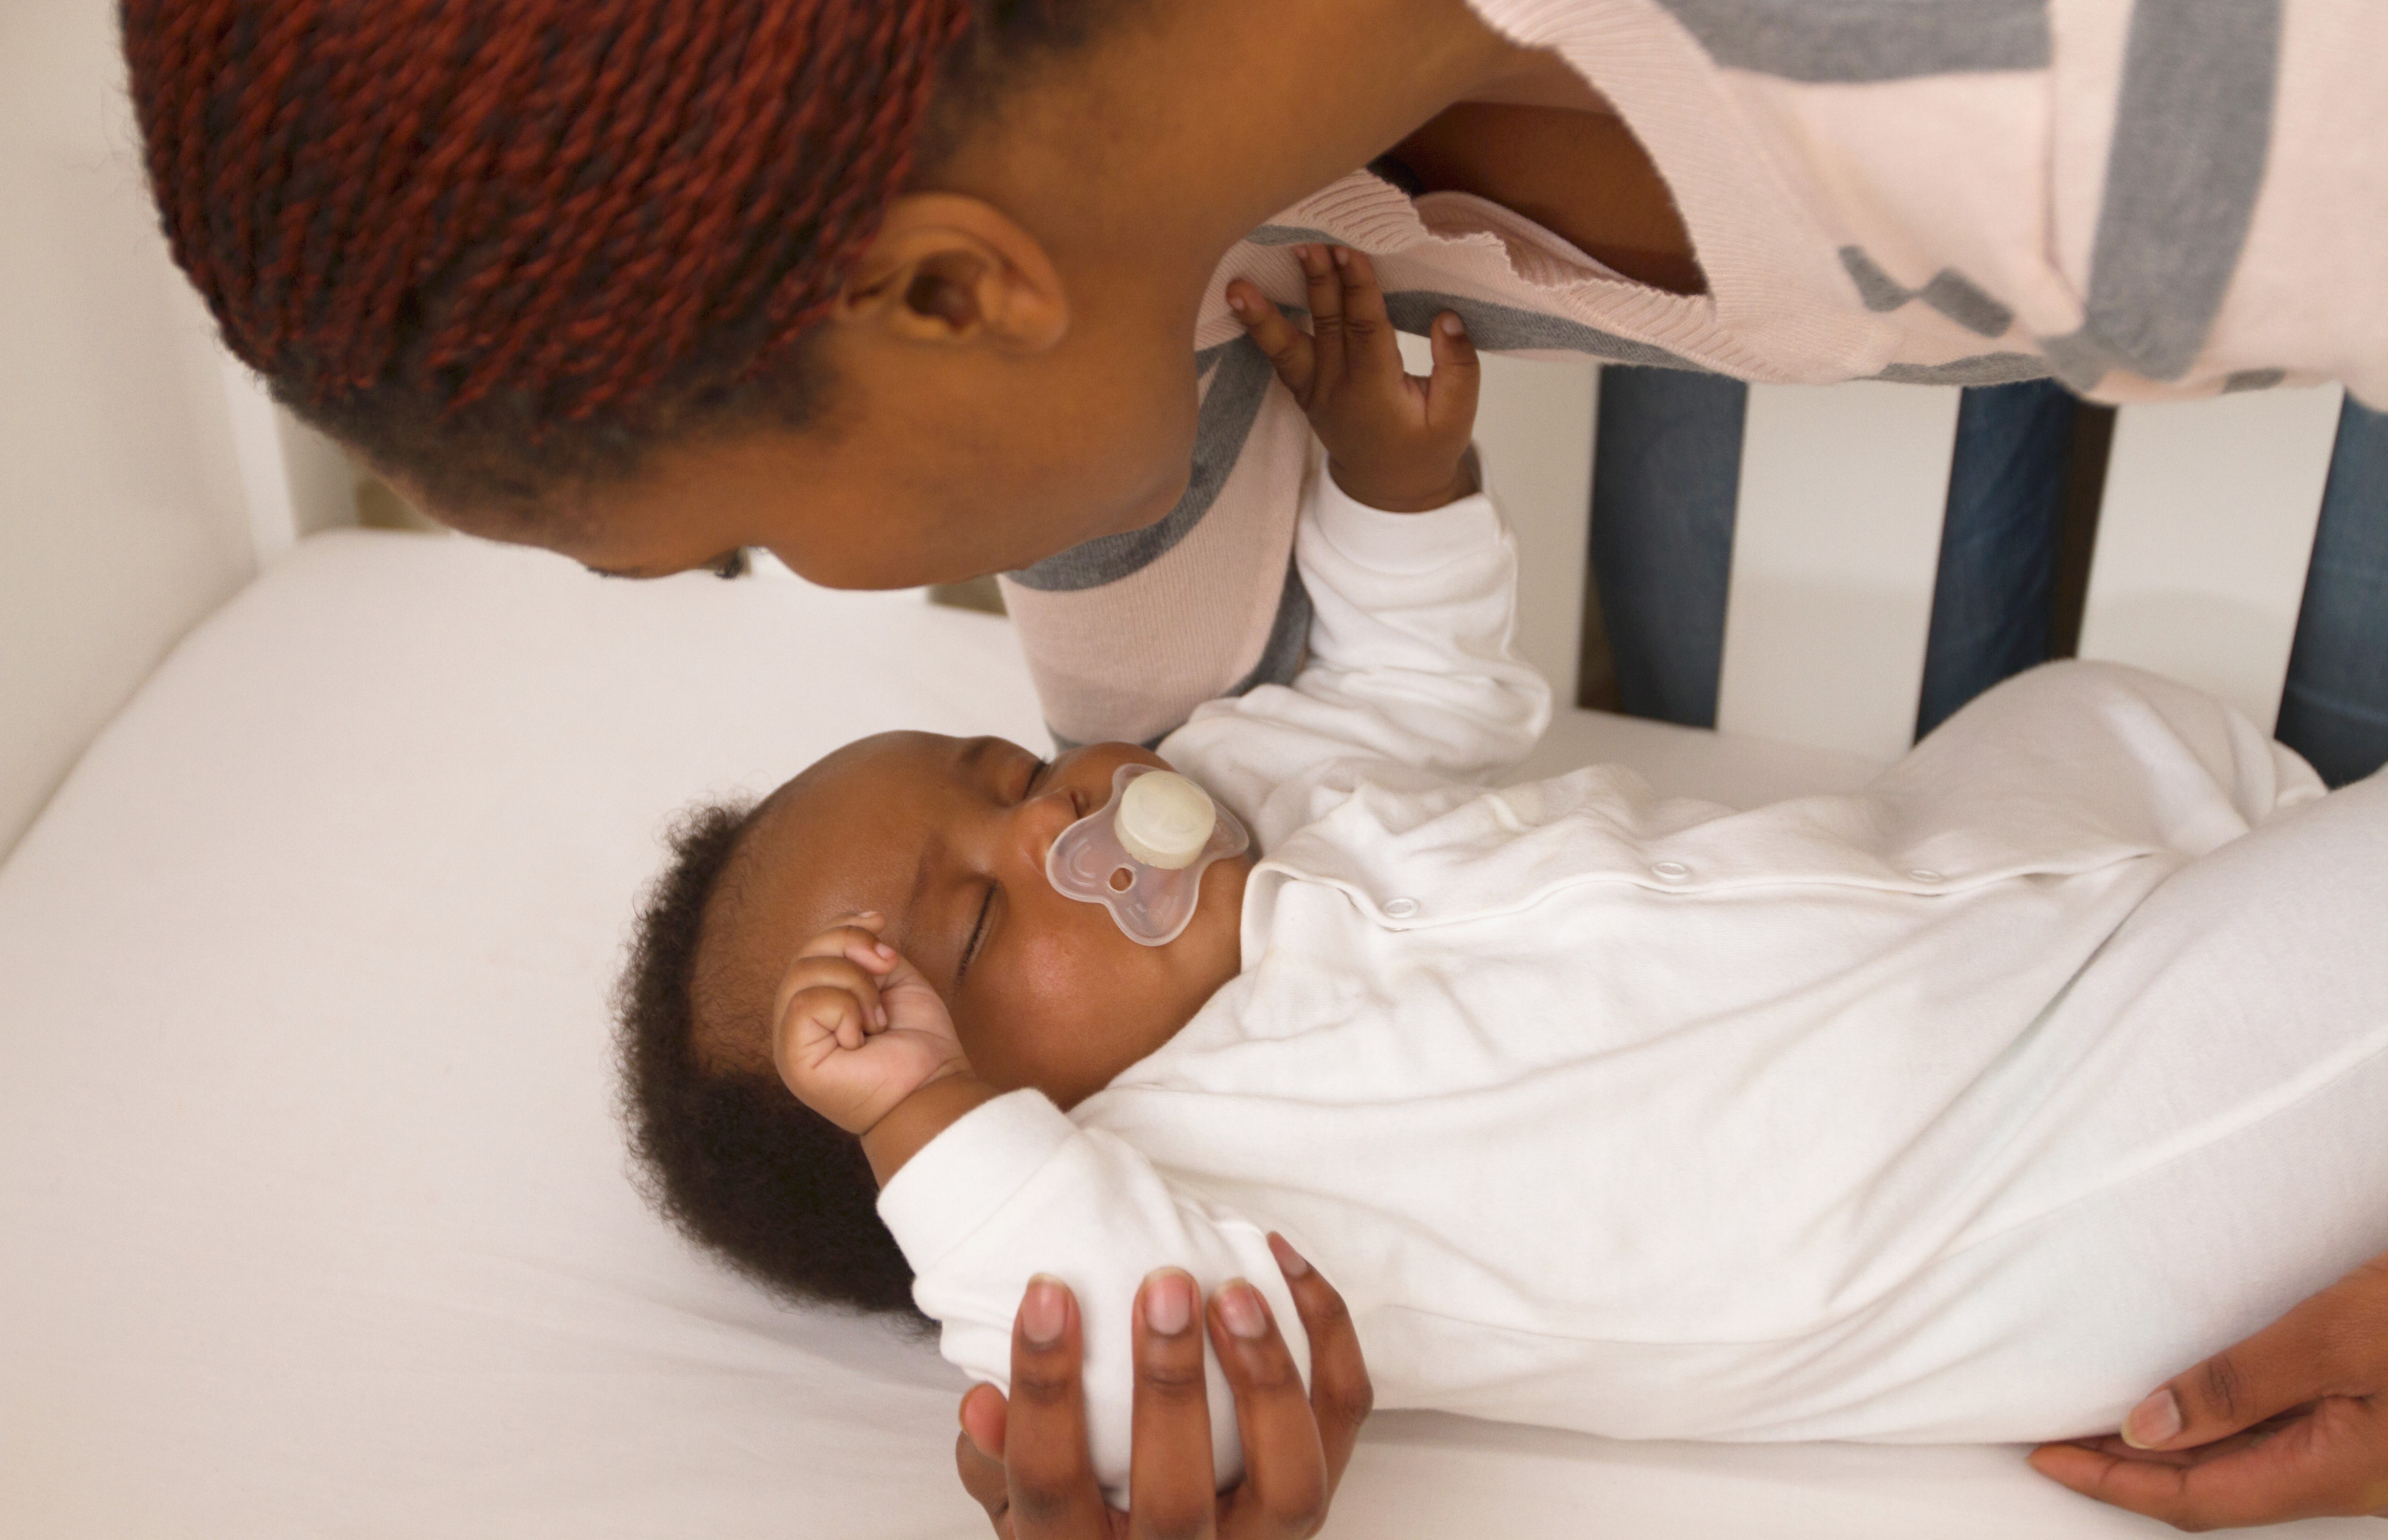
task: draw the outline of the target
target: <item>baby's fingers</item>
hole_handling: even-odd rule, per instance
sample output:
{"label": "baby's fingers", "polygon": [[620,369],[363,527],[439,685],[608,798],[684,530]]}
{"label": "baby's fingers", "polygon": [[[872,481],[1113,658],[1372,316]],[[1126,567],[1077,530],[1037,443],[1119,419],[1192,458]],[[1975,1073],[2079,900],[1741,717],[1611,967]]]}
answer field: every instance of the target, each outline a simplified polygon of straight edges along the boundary
{"label": "baby's fingers", "polygon": [[1346,342],[1345,367],[1351,374],[1398,380],[1404,372],[1395,332],[1369,258],[1364,252],[1341,246],[1334,248],[1333,259],[1340,282],[1340,301]]}
{"label": "baby's fingers", "polygon": [[797,959],[845,956],[876,973],[885,973],[895,963],[897,953],[879,938],[886,921],[874,911],[843,917],[808,940],[797,953]]}
{"label": "baby's fingers", "polygon": [[840,1041],[846,1047],[859,1047],[862,1037],[887,1026],[889,1019],[880,983],[865,967],[844,956],[810,956],[798,958],[790,967],[780,987],[777,1016],[784,1022],[792,1018],[797,1001],[821,991],[837,991],[852,999],[855,1008],[852,1035],[840,1031]]}
{"label": "baby's fingers", "polygon": [[1438,316],[1430,328],[1431,371],[1428,380],[1425,413],[1429,431],[1450,433],[1463,438],[1471,434],[1479,399],[1480,371],[1477,350],[1459,316],[1454,311]]}
{"label": "baby's fingers", "polygon": [[1286,319],[1275,304],[1251,283],[1238,279],[1227,287],[1227,301],[1251,337],[1269,360],[1279,380],[1299,398],[1305,398],[1314,376],[1314,352],[1310,337]]}
{"label": "baby's fingers", "polygon": [[[1306,300],[1310,309],[1313,362],[1309,392],[1333,395],[1346,372],[1342,273],[1329,247],[1303,244],[1293,250],[1303,275]],[[1300,393],[1306,410],[1311,403],[1311,394]]]}
{"label": "baby's fingers", "polygon": [[801,989],[790,1001],[774,1041],[774,1055],[783,1078],[801,1097],[806,1093],[802,1081],[836,1052],[859,1050],[868,1041],[871,1028],[867,1007],[847,989],[828,984]]}

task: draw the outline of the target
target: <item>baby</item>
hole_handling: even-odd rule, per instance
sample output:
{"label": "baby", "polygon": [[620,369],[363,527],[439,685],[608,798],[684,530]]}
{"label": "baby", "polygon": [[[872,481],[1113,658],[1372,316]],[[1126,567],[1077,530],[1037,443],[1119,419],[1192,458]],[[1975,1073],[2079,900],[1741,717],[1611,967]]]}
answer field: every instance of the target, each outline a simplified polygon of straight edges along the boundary
{"label": "baby", "polygon": [[[2028,1440],[2109,1430],[2145,1388],[2271,1318],[2388,1242],[2388,964],[2381,960],[2388,782],[2328,797],[2304,764],[2218,703],[2145,675],[2082,663],[2044,668],[1986,695],[1862,791],[1752,810],[1656,797],[1631,773],[1597,766],[1532,786],[1499,785],[1547,724],[1547,687],[1513,651],[1515,550],[1468,456],[1474,360],[1454,320],[1437,322],[1431,379],[1406,377],[1364,259],[1313,286],[1315,341],[1272,315],[1254,327],[1324,444],[1295,551],[1313,606],[1309,663],[1294,683],[1209,703],[1158,749],[1101,743],[1043,758],[1006,741],[891,733],[833,752],[751,811],[701,814],[651,901],[623,997],[630,1117],[663,1204],[691,1234],[796,1295],[935,1318],[946,1357],[981,1380],[1006,1380],[1014,1308],[1033,1274],[1061,1276],[1081,1304],[1095,1468],[1117,1498],[1128,1471],[1130,1298],[1149,1270],[1175,1265],[1208,1290],[1247,1278],[1302,1355],[1268,1235],[1277,1231],[1334,1281],[1352,1308],[1382,1407],[1428,1407],[1629,1437]],[[1047,880],[1046,852],[1064,829],[1105,806],[1123,764],[1174,766],[1244,822],[1259,849],[1209,866],[1185,932],[1153,947]],[[1231,1399],[1214,1378],[1210,1399],[1220,1481],[1240,1469]]]}

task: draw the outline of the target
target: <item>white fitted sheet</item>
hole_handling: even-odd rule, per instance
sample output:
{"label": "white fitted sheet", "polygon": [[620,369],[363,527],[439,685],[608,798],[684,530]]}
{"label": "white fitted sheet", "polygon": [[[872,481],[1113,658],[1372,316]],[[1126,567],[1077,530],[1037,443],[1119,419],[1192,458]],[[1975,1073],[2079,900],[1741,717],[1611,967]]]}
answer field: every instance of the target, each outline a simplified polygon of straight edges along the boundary
{"label": "white fitted sheet", "polygon": [[[544,556],[428,536],[344,533],[313,538],[184,642],[92,750],[0,875],[0,1524],[10,1537],[287,1536],[981,1536],[985,1526],[950,1475],[957,1377],[926,1344],[875,1322],[780,1308],[693,1254],[643,1207],[629,1183],[613,1104],[606,999],[636,890],[654,875],[668,814],[698,793],[763,790],[840,741],[899,725],[1040,739],[1036,709],[1006,625],[898,595],[832,595],[790,580],[605,583]],[[2012,1449],[1642,1446],[1413,1413],[1378,1418],[1364,1439],[1327,1533],[1394,1540],[1430,1536],[2096,1536],[2168,1532],[2077,1500],[2030,1476]],[[1735,801],[1846,778],[1849,765],[1675,730],[1579,717],[1551,751],[1624,757],[1672,789]]]}

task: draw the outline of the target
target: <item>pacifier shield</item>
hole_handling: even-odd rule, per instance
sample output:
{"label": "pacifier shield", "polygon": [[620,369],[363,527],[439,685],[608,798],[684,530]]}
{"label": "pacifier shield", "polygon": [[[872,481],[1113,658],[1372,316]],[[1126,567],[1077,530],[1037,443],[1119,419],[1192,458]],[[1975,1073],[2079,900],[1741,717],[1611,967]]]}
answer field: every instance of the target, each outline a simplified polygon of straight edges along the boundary
{"label": "pacifier shield", "polygon": [[1201,875],[1213,862],[1239,854],[1250,848],[1250,838],[1238,821],[1195,783],[1177,773],[1151,765],[1127,764],[1114,773],[1111,797],[1104,807],[1067,827],[1048,850],[1046,865],[1049,882],[1067,897],[1105,905],[1124,935],[1143,945],[1163,946],[1184,932],[1198,907]]}

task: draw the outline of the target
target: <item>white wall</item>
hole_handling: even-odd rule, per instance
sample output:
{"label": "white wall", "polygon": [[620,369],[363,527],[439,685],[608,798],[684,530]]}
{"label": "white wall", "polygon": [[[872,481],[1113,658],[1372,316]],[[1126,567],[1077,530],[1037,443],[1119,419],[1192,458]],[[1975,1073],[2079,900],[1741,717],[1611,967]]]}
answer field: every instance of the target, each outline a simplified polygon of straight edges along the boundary
{"label": "white wall", "polygon": [[256,546],[229,427],[220,354],[202,307],[169,262],[143,183],[108,0],[0,0],[0,854],[11,847],[84,746],[179,636],[252,575]]}

